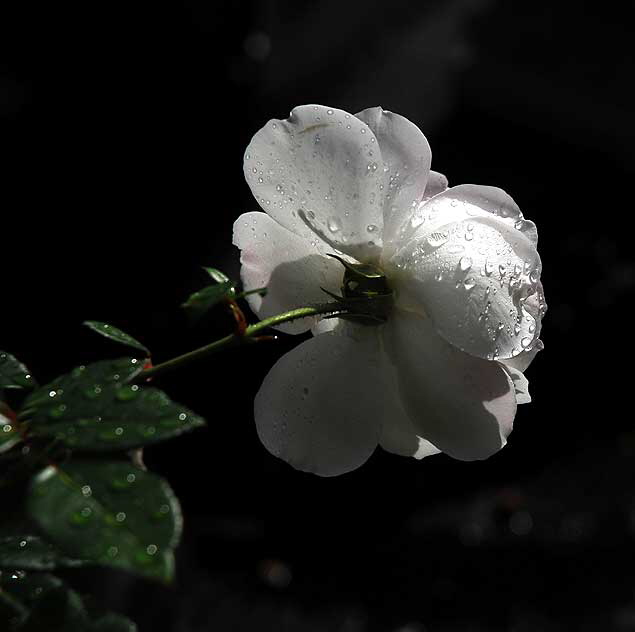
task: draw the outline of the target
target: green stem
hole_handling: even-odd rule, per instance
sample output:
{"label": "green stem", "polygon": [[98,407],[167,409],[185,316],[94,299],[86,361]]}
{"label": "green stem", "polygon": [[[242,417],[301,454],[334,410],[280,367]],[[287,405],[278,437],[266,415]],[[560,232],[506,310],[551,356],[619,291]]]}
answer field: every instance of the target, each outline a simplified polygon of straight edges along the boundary
{"label": "green stem", "polygon": [[342,306],[334,302],[310,307],[299,308],[270,317],[247,327],[243,333],[236,333],[226,336],[207,345],[179,356],[157,365],[144,371],[139,375],[139,379],[147,379],[184,366],[209,356],[217,352],[228,348],[257,342],[256,335],[264,329],[302,318],[318,315],[341,313],[348,311]]}

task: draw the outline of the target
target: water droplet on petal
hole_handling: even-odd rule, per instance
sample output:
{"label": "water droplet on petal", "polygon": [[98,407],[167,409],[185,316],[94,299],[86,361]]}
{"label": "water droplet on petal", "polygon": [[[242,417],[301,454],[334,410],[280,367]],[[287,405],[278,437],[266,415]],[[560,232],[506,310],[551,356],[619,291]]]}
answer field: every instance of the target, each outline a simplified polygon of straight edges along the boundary
{"label": "water droplet on petal", "polygon": [[521,345],[524,349],[525,348],[529,347],[532,341],[532,339],[528,337],[525,337],[521,339]]}
{"label": "water droplet on petal", "polygon": [[464,281],[463,285],[466,290],[470,290],[474,288],[476,284],[475,280],[473,277],[469,277]]}
{"label": "water droplet on petal", "polygon": [[341,224],[340,220],[336,217],[329,217],[327,221],[327,226],[329,231],[333,233],[338,232],[341,228]]}
{"label": "water droplet on petal", "polygon": [[459,261],[459,266],[461,270],[465,272],[469,270],[471,268],[472,264],[472,259],[469,257],[462,257]]}

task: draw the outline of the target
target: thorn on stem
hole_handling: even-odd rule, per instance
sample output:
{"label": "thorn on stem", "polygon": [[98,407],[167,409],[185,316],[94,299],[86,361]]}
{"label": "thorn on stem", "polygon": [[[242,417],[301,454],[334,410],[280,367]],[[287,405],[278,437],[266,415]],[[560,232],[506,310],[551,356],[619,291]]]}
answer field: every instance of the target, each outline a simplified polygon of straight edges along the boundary
{"label": "thorn on stem", "polygon": [[247,321],[242,311],[234,299],[228,299],[227,303],[234,318],[236,324],[235,333],[240,336],[244,335],[248,326]]}

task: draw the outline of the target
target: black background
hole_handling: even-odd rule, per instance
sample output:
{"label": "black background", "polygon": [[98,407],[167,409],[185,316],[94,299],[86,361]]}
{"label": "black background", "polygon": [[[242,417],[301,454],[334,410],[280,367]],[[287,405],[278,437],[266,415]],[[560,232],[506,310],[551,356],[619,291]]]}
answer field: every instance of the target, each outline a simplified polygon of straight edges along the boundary
{"label": "black background", "polygon": [[528,372],[534,403],[520,408],[509,446],[485,462],[463,463],[442,455],[419,462],[378,451],[362,469],[328,480],[297,472],[265,451],[255,434],[252,399],[272,362],[298,342],[296,337],[223,355],[160,382],[172,396],[208,418],[208,428],[146,452],[147,465],[168,477],[182,501],[186,518],[176,588],[166,589],[113,572],[88,573],[81,579],[107,604],[136,618],[142,631],[262,630],[372,632],[635,630],[635,503],[630,361],[633,336],[628,298],[635,284],[632,178],[635,170],[632,24],[617,3],[528,3],[481,0],[289,3],[188,1],[162,3],[4,4],[0,12],[0,150],[6,163],[1,169],[0,347],[18,355],[44,381],[80,363],[116,353],[106,342],[80,327],[86,317],[114,323],[145,341],[159,361],[229,333],[233,321],[221,311],[197,330],[189,328],[177,305],[206,281],[199,265],[213,265],[237,276],[239,254],[231,245],[231,225],[241,212],[259,209],[242,176],[242,154],[252,135],[270,118],[283,118],[295,104],[320,103],[354,112],[377,104],[404,115],[422,127],[433,149],[433,166],[455,184],[471,182],[503,187],[538,226],[548,311],[542,332],[546,347]]}

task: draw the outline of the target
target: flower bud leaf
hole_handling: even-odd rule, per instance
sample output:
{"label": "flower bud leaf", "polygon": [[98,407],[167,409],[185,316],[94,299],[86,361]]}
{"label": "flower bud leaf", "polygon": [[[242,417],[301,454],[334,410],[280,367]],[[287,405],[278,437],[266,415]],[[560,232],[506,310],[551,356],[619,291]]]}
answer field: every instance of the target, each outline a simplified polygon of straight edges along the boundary
{"label": "flower bud leaf", "polygon": [[192,294],[182,306],[188,313],[192,321],[197,321],[213,307],[219,303],[229,299],[234,298],[235,293],[233,281],[228,280],[217,284],[208,286]]}
{"label": "flower bud leaf", "polygon": [[92,330],[101,335],[114,341],[129,347],[134,348],[143,352],[148,356],[150,356],[150,352],[147,347],[131,336],[115,326],[99,321],[85,321],[83,324]]}
{"label": "flower bud leaf", "polygon": [[61,552],[52,544],[35,535],[18,534],[0,538],[0,568],[10,569],[15,568],[34,571],[50,570],[62,567],[78,567],[86,563],[82,560],[70,558]]}
{"label": "flower bud leaf", "polygon": [[218,283],[224,283],[230,281],[229,277],[219,270],[212,267],[202,267],[209,275],[212,279]]}
{"label": "flower bud leaf", "polygon": [[44,469],[32,480],[27,499],[27,510],[45,535],[68,556],[85,560],[90,563],[121,568],[146,577],[164,582],[173,580],[174,568],[173,552],[180,539],[182,518],[179,504],[167,482],[154,474],[141,470],[125,462],[91,461],[70,461],[62,465]]}
{"label": "flower bud leaf", "polygon": [[31,389],[37,386],[37,383],[30,372],[27,367],[10,354],[0,350],[0,389]]}
{"label": "flower bud leaf", "polygon": [[140,372],[142,362],[135,359],[125,358],[117,361],[104,361],[78,368],[50,383],[27,398],[22,415],[27,415],[29,432],[34,437],[56,439],[72,449],[88,451],[121,451],[156,443],[204,425],[204,420],[188,409],[174,402],[163,392],[155,388],[129,383]]}

